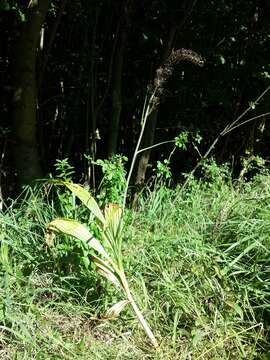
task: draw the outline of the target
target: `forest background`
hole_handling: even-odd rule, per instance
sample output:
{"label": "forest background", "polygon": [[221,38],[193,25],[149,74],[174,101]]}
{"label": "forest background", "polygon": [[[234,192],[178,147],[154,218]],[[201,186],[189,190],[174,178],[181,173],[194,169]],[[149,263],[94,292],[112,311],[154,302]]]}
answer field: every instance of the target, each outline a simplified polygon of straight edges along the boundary
{"label": "forest background", "polygon": [[0,183],[3,196],[14,195],[21,186],[45,177],[54,170],[56,159],[67,159],[76,168],[76,181],[89,183],[95,189],[100,178],[99,171],[91,162],[97,159],[106,159],[114,154],[123,154],[130,162],[139,134],[144,100],[156,77],[157,69],[162,67],[172,52],[181,49],[190,49],[203,57],[205,62],[204,67],[198,67],[190,61],[181,61],[173,67],[173,73],[167,81],[159,103],[148,119],[141,147],[145,149],[157,143],[169,141],[161,146],[139,153],[132,184],[141,185],[153,172],[157,162],[168,158],[173,148],[173,139],[181,134],[185,139],[186,148],[175,151],[171,159],[174,180],[182,180],[181,174],[190,171],[225,127],[251,106],[251,110],[241,121],[260,116],[221,137],[211,153],[218,163],[230,162],[236,177],[240,173],[242,158],[254,159],[258,154],[267,161],[269,134],[268,117],[270,95],[268,91],[258,104],[251,103],[269,86],[269,1],[154,1],[140,2],[132,0],[118,1],[22,1],[2,0],[0,21],[1,33],[0,79],[1,85],[1,117],[0,137],[1,151],[1,174]]}

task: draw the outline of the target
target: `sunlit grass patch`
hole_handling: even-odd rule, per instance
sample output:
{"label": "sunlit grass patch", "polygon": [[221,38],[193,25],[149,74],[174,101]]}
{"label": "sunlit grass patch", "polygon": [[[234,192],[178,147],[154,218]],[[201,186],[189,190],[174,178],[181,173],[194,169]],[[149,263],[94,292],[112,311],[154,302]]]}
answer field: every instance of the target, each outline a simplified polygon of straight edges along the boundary
{"label": "sunlit grass patch", "polygon": [[[247,183],[242,182],[233,186],[231,181],[205,183],[196,181],[190,183],[185,192],[174,191],[162,186],[140,196],[138,211],[130,210],[125,215],[123,253],[126,272],[137,302],[158,339],[160,346],[158,350],[153,350],[143,331],[136,322],[130,309],[125,308],[118,319],[106,322],[102,316],[110,306],[119,300],[119,293],[104,280],[100,280],[94,272],[92,266],[80,261],[81,247],[64,238],[57,243],[53,251],[45,245],[45,225],[60,212],[42,190],[33,193],[27,200],[23,199],[1,215],[1,228],[0,351],[1,359],[150,359],[167,360],[180,359],[267,359],[269,348],[270,259],[269,221],[270,195],[269,179],[265,176],[259,176]],[[74,214],[79,218],[81,209],[77,209]]]}

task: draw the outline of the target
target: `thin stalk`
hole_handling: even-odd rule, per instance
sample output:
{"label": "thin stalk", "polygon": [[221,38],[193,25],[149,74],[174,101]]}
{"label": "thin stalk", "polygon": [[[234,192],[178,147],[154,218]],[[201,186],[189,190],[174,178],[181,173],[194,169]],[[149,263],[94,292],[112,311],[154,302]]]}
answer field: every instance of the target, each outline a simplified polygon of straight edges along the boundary
{"label": "thin stalk", "polygon": [[237,117],[235,121],[234,121],[230,124],[226,126],[222,133],[225,132],[225,133],[233,127],[234,127],[234,125],[238,123],[240,119],[244,117],[247,113],[248,112],[252,109],[254,109],[254,106],[258,104],[258,103],[263,97],[270,89],[270,86],[268,86],[259,96],[244,112]]}
{"label": "thin stalk", "polygon": [[260,118],[264,117],[268,115],[270,115],[270,112],[266,112],[266,113],[261,114],[254,117],[248,119],[234,126],[230,125],[232,126],[225,131],[224,130],[222,134],[223,136],[225,135],[239,127],[244,125],[245,124],[254,120],[256,120]]}
{"label": "thin stalk", "polygon": [[152,345],[157,349],[159,345],[153,333],[143,315],[136,303],[131,292],[125,275],[122,271],[121,278],[122,283],[125,293],[126,291],[127,298],[131,305],[138,319],[141,324],[147,335],[151,341]]}
{"label": "thin stalk", "polygon": [[139,148],[141,143],[145,128],[148,117],[150,114],[152,110],[152,105],[155,94],[155,89],[152,94],[148,102],[147,97],[146,98],[143,111],[142,116],[141,130],[134,153],[131,164],[127,179],[123,200],[123,209],[125,208],[127,196],[128,189],[131,178],[136,160],[137,156],[139,152]]}
{"label": "thin stalk", "polygon": [[260,117],[268,115],[270,113],[261,114],[263,115],[256,116],[243,122],[239,124],[237,124],[250,110],[254,108],[254,105],[257,105],[258,103],[263,97],[270,89],[269,85],[258,97],[252,104],[231,123],[229,124],[221,131],[205,153],[200,160],[189,174],[181,189],[179,193],[174,200],[174,204],[178,198],[178,197],[183,191],[187,185],[191,177],[202,163],[208,156],[214,148],[217,143],[220,139],[222,137],[229,133],[233,130],[245,124],[250,121],[254,120]]}
{"label": "thin stalk", "polygon": [[162,145],[165,144],[175,142],[175,140],[167,140],[169,141],[164,141],[153,145],[139,150],[138,149],[137,154],[138,154],[147,150],[149,150]]}

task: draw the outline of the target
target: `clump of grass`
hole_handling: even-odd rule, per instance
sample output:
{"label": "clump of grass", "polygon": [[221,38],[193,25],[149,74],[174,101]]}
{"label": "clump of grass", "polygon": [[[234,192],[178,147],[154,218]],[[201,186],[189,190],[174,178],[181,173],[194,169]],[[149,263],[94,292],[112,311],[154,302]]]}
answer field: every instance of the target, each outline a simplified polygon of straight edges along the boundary
{"label": "clump of grass", "polygon": [[[97,278],[91,267],[81,262],[72,262],[72,251],[77,260],[83,253],[78,244],[74,248],[68,238],[62,238],[53,250],[47,249],[44,239],[44,226],[59,212],[42,188],[18,202],[1,215],[1,254],[0,258],[1,284],[0,332],[1,358],[110,359],[267,359],[269,351],[270,253],[269,229],[270,185],[269,175],[259,175],[247,182],[233,183],[228,172],[225,168],[206,173],[204,181],[190,180],[184,192],[180,189],[170,190],[162,185],[152,191],[145,191],[138,200],[138,211],[130,211],[125,215],[127,223],[123,245],[126,272],[138,303],[160,341],[160,348],[156,353],[146,345],[144,332],[138,328],[130,310],[126,308],[119,319],[111,322],[98,320],[96,314],[101,313],[118,298],[115,290]],[[70,266],[61,264],[68,257],[71,262]]]}

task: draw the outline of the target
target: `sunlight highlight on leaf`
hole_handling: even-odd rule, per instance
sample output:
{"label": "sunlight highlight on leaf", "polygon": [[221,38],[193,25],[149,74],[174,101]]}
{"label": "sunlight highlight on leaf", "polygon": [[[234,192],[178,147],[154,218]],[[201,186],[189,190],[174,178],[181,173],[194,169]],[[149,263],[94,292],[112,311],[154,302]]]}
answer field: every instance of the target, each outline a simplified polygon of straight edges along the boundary
{"label": "sunlight highlight on leaf", "polygon": [[117,318],[126,305],[130,303],[128,300],[124,300],[120,301],[115,304],[109,309],[108,310],[104,316],[105,319],[112,320]]}
{"label": "sunlight highlight on leaf", "polygon": [[[53,232],[61,232],[65,234],[70,235],[78,239],[87,243],[91,247],[98,252],[98,253],[106,258],[109,258],[109,256],[101,244],[90,232],[84,225],[77,221],[72,219],[67,219],[57,218],[48,224],[47,229],[47,233]],[[47,236],[46,239],[47,241]]]}
{"label": "sunlight highlight on leaf", "polygon": [[73,194],[79,198],[82,202],[95,216],[102,224],[106,223],[103,215],[96,201],[95,200],[87,190],[81,186],[81,185],[69,182],[63,182],[63,186],[64,184]]}

